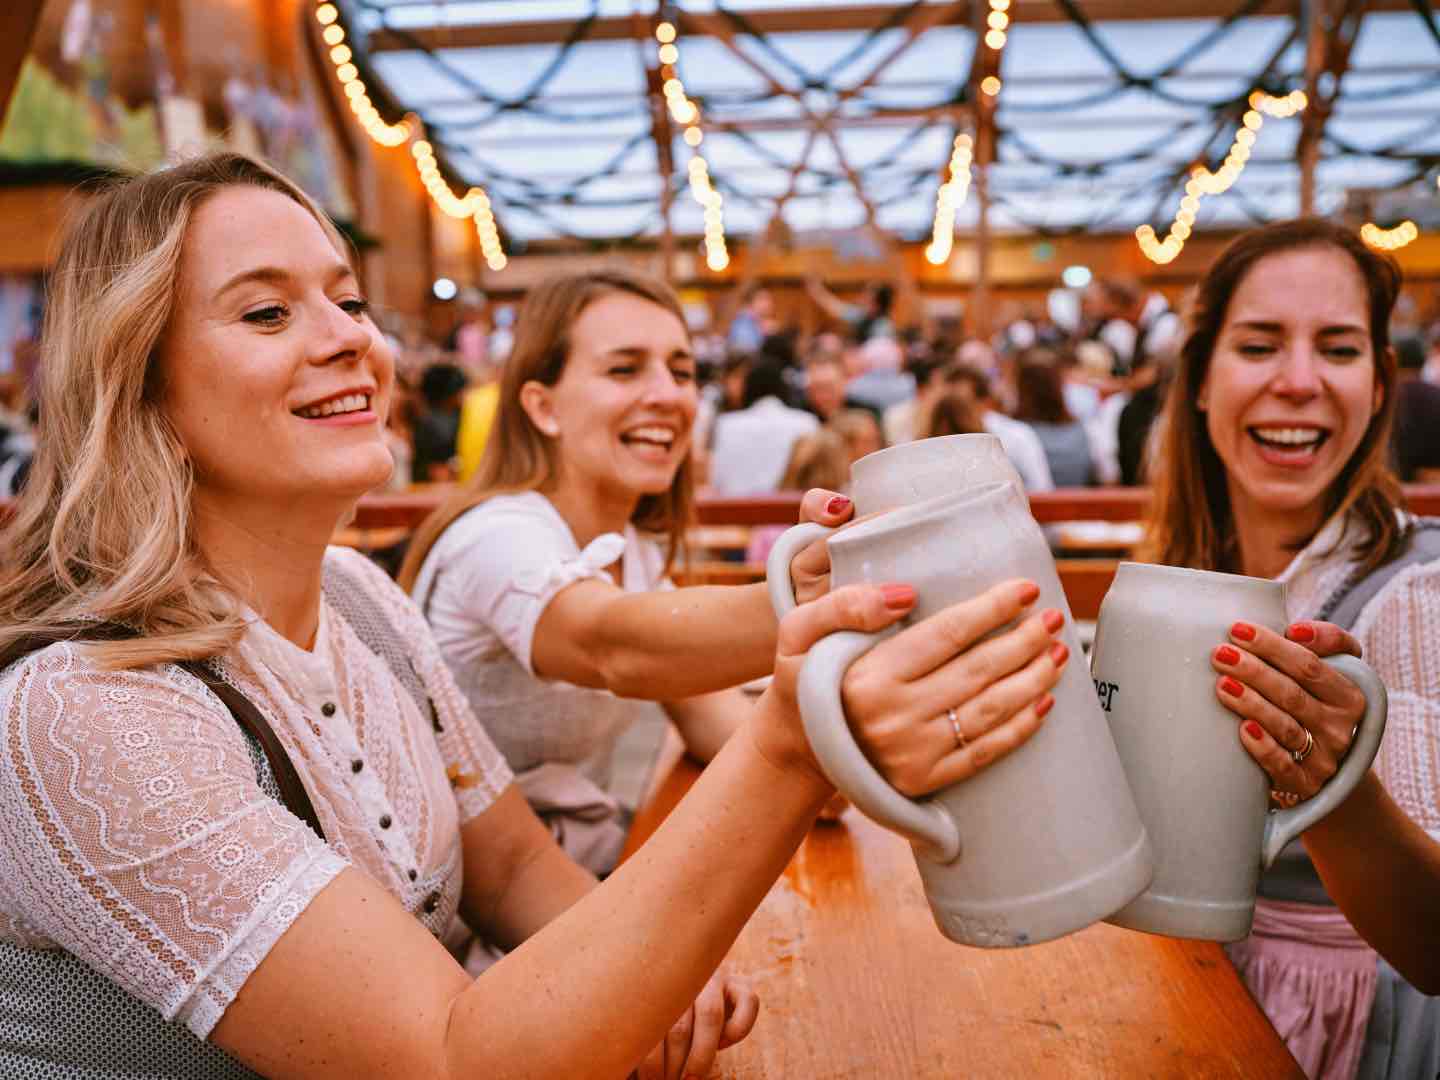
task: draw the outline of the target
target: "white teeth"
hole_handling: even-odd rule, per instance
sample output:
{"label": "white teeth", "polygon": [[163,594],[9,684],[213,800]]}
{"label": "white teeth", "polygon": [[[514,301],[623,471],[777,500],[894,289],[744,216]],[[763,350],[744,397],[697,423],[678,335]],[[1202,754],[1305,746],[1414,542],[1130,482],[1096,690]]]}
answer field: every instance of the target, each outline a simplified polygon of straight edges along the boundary
{"label": "white teeth", "polygon": [[355,393],[297,410],[297,414],[303,418],[316,419],[333,415],[366,410],[370,407],[370,395],[362,393]]}
{"label": "white teeth", "polygon": [[656,443],[668,447],[672,445],[675,439],[674,431],[660,427],[643,427],[632,430],[625,435],[626,439]]}
{"label": "white teeth", "polygon": [[1254,432],[1256,436],[1267,442],[1300,447],[1318,443],[1325,433],[1317,429],[1303,428],[1254,428]]}

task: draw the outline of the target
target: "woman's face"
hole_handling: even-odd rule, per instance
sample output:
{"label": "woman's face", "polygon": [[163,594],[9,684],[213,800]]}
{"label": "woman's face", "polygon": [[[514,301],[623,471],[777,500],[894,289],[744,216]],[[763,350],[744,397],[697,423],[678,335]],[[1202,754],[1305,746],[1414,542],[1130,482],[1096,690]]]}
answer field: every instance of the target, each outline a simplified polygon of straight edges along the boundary
{"label": "woman's face", "polygon": [[561,378],[552,388],[531,380],[522,390],[522,402],[536,428],[559,443],[562,482],[580,482],[625,500],[667,491],[687,453],[698,403],[695,363],[685,325],[665,308],[633,294],[617,292],[600,297],[585,308],[572,326],[570,351]]}
{"label": "woman's face", "polygon": [[393,383],[393,361],[387,345],[370,319],[353,272],[314,217],[295,201],[275,191],[236,185],[213,194],[192,216],[183,247],[175,309],[158,353],[165,385],[162,405],[195,466],[198,489],[226,497],[270,501],[357,496],[387,480],[393,464],[382,431]]}
{"label": "woman's face", "polygon": [[1272,254],[1259,260],[1240,281],[1230,302],[1199,397],[1209,435],[1226,469],[1230,496],[1237,516],[1250,512],[1291,515],[1297,528],[1318,527],[1328,491],[1359,445],[1382,399],[1369,329],[1369,306],[1364,278],[1353,259],[1342,250],[1318,247]]}

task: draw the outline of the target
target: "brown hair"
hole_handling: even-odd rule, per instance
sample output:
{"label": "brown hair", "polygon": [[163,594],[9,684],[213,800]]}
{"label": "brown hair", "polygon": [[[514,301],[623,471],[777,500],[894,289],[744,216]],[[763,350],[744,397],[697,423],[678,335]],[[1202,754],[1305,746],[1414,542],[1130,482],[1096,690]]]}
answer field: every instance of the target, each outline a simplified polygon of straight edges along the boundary
{"label": "brown hair", "polygon": [[348,248],[323,211],[290,181],[263,164],[234,153],[216,153],[102,188],[66,230],[49,284],[38,395],[41,415],[35,460],[12,520],[0,536],[5,568],[0,584],[0,664],[15,657],[27,640],[78,636],[96,620],[135,626],[142,636],[93,646],[97,660],[107,667],[130,667],[213,656],[232,646],[245,631],[239,602],[205,566],[191,534],[192,465],[163,410],[157,350],[171,318],[178,290],[183,245],[192,216],[205,201],[226,187],[252,186],[289,197],[315,217],[346,261]]}
{"label": "brown hair", "polygon": [[1069,424],[1074,420],[1065,402],[1063,379],[1060,370],[1061,359],[1057,354],[1048,350],[1030,350],[1020,355],[1017,373],[1017,405],[1014,415],[1016,419],[1054,424]]}
{"label": "brown hair", "polygon": [[793,446],[779,490],[806,490],[819,487],[834,491],[840,491],[849,484],[850,455],[846,441],[839,433],[829,427],[823,427],[810,434],[797,439]]}
{"label": "brown hair", "polygon": [[[1400,289],[1401,273],[1394,261],[1367,248],[1354,232],[1322,219],[1304,219],[1273,224],[1244,234],[1229,245],[1198,285],[1191,316],[1191,330],[1183,346],[1162,417],[1161,442],[1151,469],[1153,488],[1145,538],[1136,555],[1143,560],[1200,569],[1235,570],[1239,558],[1224,466],[1213,446],[1197,402],[1232,296],[1245,277],[1265,256],[1301,249],[1326,248],[1340,251],[1352,257],[1365,283],[1376,381],[1384,396],[1359,445],[1327,493],[1324,520],[1341,511],[1352,511],[1362,524],[1361,563],[1365,572],[1395,557],[1404,539],[1396,516],[1402,497],[1388,460],[1390,429],[1394,412],[1395,360],[1389,341],[1389,319]],[[1296,540],[1296,551],[1313,538],[1313,534]]]}
{"label": "brown hair", "polygon": [[[555,440],[538,431],[520,402],[521,388],[532,380],[552,387],[561,380],[572,348],[571,331],[580,314],[595,300],[618,293],[636,296],[660,306],[684,323],[684,313],[673,290],[658,279],[613,267],[556,276],[540,284],[527,297],[516,326],[513,347],[502,374],[497,414],[491,434],[473,479],[422,522],[410,546],[397,579],[404,588],[411,589],[432,546],[457,518],[494,495],[546,490],[559,474]],[[667,536],[667,570],[681,551],[693,504],[692,462],[687,454],[665,494],[642,496],[631,520],[640,530]]]}

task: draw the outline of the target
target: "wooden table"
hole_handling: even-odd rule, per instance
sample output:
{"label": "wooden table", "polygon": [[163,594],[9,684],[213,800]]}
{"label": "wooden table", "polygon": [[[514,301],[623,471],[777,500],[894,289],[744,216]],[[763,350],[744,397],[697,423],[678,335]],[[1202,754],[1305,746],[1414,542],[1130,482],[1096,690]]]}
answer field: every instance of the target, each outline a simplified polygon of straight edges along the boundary
{"label": "wooden table", "polygon": [[[714,1075],[729,1080],[952,1080],[972,1077],[1065,1078],[1214,1077],[1303,1078],[1303,1074],[1240,981],[1218,945],[1145,935],[1100,924],[1055,942],[1014,950],[984,950],[954,945],[941,936],[929,914],[908,844],[850,809],[838,825],[817,825],[742,933],[729,962],[752,979],[761,998],[760,1019],[748,1040],[722,1053]],[[699,774],[694,765],[682,760],[636,819],[626,854],[650,835]]]}

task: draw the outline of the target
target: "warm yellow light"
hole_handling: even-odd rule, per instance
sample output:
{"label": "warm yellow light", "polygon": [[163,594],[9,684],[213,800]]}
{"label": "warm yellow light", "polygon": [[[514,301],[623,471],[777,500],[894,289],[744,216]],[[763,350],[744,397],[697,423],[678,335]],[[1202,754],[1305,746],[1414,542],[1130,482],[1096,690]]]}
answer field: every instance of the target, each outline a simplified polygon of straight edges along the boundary
{"label": "warm yellow light", "polygon": [[675,26],[668,22],[661,22],[656,28],[655,33],[657,40],[663,44],[669,44],[675,40],[677,32]]}
{"label": "warm yellow light", "polygon": [[700,145],[703,140],[703,131],[698,127],[693,126],[686,128],[684,134],[684,139],[687,144],[692,147],[696,147]]}
{"label": "warm yellow light", "polygon": [[319,5],[315,12],[315,16],[319,23],[324,26],[328,26],[336,22],[339,16],[339,12],[336,6],[329,3]]}
{"label": "warm yellow light", "polygon": [[332,62],[338,65],[346,63],[350,61],[352,57],[352,51],[348,45],[340,44],[332,48],[329,54]]}
{"label": "warm yellow light", "polygon": [[353,98],[357,98],[365,94],[365,85],[360,81],[356,80],[349,83],[344,86],[344,93]]}
{"label": "warm yellow light", "polygon": [[992,29],[1002,31],[1006,30],[1009,24],[1009,16],[1003,12],[997,11],[992,11],[987,18],[987,24]]}
{"label": "warm yellow light", "polygon": [[982,92],[989,96],[995,96],[999,94],[1002,84],[999,77],[992,75],[982,80],[981,87]]}
{"label": "warm yellow light", "polygon": [[679,57],[678,48],[672,44],[663,44],[658,51],[658,56],[662,64],[672,65],[677,63]]}
{"label": "warm yellow light", "polygon": [[1242,122],[1245,127],[1253,131],[1257,130],[1263,125],[1263,119],[1261,115],[1258,111],[1252,109],[1247,111],[1242,118]]}
{"label": "warm yellow light", "polygon": [[1001,49],[1005,45],[1006,37],[1004,31],[991,29],[987,32],[984,39],[987,46],[995,50]]}
{"label": "warm yellow light", "polygon": [[336,68],[336,75],[342,83],[350,83],[358,77],[358,68],[352,63],[346,63]]}
{"label": "warm yellow light", "polygon": [[345,32],[341,26],[333,24],[326,27],[321,35],[327,45],[334,46],[338,45],[345,39]]}
{"label": "warm yellow light", "polygon": [[996,11],[1008,11],[1011,5],[1011,0],[990,0],[990,7]]}
{"label": "warm yellow light", "polygon": [[1302,110],[1306,108],[1308,104],[1308,98],[1305,91],[1297,89],[1289,95],[1292,106],[1297,110]]}
{"label": "warm yellow light", "polygon": [[679,95],[683,95],[684,90],[683,83],[677,78],[670,78],[664,82],[662,88],[663,92],[667,98]]}

